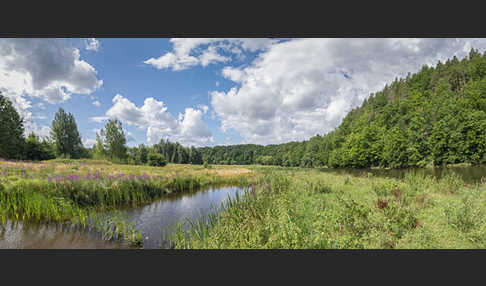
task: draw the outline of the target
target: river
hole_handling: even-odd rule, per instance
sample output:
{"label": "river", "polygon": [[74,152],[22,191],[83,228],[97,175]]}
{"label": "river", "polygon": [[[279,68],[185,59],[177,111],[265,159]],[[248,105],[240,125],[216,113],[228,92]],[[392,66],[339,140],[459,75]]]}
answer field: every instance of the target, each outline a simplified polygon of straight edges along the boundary
{"label": "river", "polygon": [[[136,223],[136,229],[141,231],[143,236],[143,248],[164,248],[168,246],[167,239],[167,234],[177,222],[183,222],[188,219],[195,220],[199,218],[204,219],[209,213],[214,212],[229,198],[233,198],[238,194],[243,194],[245,189],[237,187],[217,187],[190,193],[172,194],[143,207],[122,209],[122,213],[128,216],[128,219]],[[0,249],[100,249],[107,248],[111,249],[130,248],[126,243],[118,241],[104,241],[99,233],[77,230],[69,227],[52,224],[27,223],[7,221],[5,228],[0,227]]]}

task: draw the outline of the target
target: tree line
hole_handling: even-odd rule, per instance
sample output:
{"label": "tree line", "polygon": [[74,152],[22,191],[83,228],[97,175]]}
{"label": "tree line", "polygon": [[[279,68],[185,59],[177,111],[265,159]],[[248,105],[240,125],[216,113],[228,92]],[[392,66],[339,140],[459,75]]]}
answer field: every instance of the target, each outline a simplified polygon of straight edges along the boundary
{"label": "tree line", "polygon": [[84,148],[73,115],[60,108],[52,122],[51,137],[40,140],[33,132],[24,139],[23,120],[13,107],[9,99],[0,94],[0,157],[17,159],[42,160],[57,157],[106,159],[116,162],[162,166],[167,163],[214,164],[254,164],[309,167],[349,167],[353,168],[378,167],[400,168],[430,164],[439,165],[458,163],[486,164],[486,52],[482,54],[472,48],[469,55],[461,60],[454,57],[444,62],[439,61],[435,67],[424,65],[419,72],[397,79],[381,91],[371,95],[358,107],[349,112],[338,127],[325,135],[317,135],[305,141],[268,145],[245,144],[207,147],[187,147],[165,140],[151,146],[140,145],[127,148],[125,135],[120,120],[110,119],[105,126],[97,135],[96,144],[90,149]]}
{"label": "tree line", "polygon": [[73,114],[66,112],[62,107],[57,111],[52,122],[50,135],[41,138],[32,132],[25,139],[24,132],[24,122],[10,100],[0,92],[0,158],[22,160],[47,160],[57,158],[70,158],[74,159],[85,158],[103,159],[118,163],[138,164],[146,164],[156,166],[163,166],[168,163],[195,164],[203,164],[202,155],[199,149],[193,147],[183,147],[180,143],[161,140],[158,144],[151,146],[140,145],[133,147],[128,147],[125,133],[121,122],[117,119],[110,119],[103,128],[96,135],[96,144],[91,148],[85,148],[82,143],[81,137]]}
{"label": "tree line", "polygon": [[56,114],[52,124],[50,136],[41,138],[32,132],[26,137],[24,135],[24,120],[18,113],[10,100],[0,92],[0,158],[22,160],[46,160],[58,157],[69,158],[76,158],[89,157],[89,151],[83,147],[76,123],[72,114],[65,112],[61,107]]}
{"label": "tree line", "polygon": [[242,145],[207,147],[201,148],[203,160],[213,164],[261,164],[287,166],[316,167],[348,167],[355,168],[380,167],[403,168],[430,164],[437,165],[460,163],[482,164],[486,163],[486,52],[481,55],[477,50],[471,49],[469,55],[461,60],[454,57],[444,62],[439,61],[435,67],[423,66],[421,70],[413,75],[409,73],[406,78],[397,79],[381,91],[370,95],[361,105],[348,113],[337,128],[323,136],[317,135],[305,141],[263,146],[250,144]]}

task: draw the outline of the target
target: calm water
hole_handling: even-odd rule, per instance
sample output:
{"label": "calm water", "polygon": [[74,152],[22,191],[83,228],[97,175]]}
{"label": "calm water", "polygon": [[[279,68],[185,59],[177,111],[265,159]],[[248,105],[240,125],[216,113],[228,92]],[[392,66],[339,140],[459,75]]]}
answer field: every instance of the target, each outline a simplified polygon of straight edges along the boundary
{"label": "calm water", "polygon": [[244,189],[237,187],[224,187],[205,190],[189,194],[182,194],[172,195],[141,208],[136,208],[125,211],[131,220],[135,222],[137,229],[142,231],[143,235],[143,248],[163,248],[167,247],[167,234],[177,222],[183,222],[187,219],[195,220],[200,218],[204,219],[209,213],[217,211],[217,208],[229,198],[234,198],[238,192],[241,196],[244,192]]}
{"label": "calm water", "polygon": [[420,168],[396,169],[328,169],[322,168],[320,171],[341,174],[347,174],[355,176],[366,176],[368,172],[376,176],[397,178],[400,179],[404,178],[407,172],[413,172],[432,176],[439,179],[448,173],[453,172],[459,175],[463,179],[465,183],[472,184],[486,180],[486,166],[475,166],[453,167]]}
{"label": "calm water", "polygon": [[[167,232],[176,222],[191,219],[203,218],[212,212],[229,198],[234,198],[237,193],[244,194],[244,189],[236,187],[222,187],[203,190],[197,192],[171,195],[140,208],[126,209],[122,212],[128,215],[129,219],[136,223],[136,228],[142,231],[143,237],[143,248],[159,248],[167,246]],[[122,242],[106,242],[101,238],[101,234],[78,230],[53,224],[38,224],[17,222],[7,221],[5,228],[0,227],[0,249],[11,248],[63,249],[68,248],[82,249],[127,248],[130,246]]]}
{"label": "calm water", "polygon": [[0,249],[60,249],[73,248],[80,249],[127,248],[122,242],[108,242],[103,240],[100,234],[91,233],[84,231],[75,230],[68,227],[64,227],[54,224],[45,224],[27,223],[7,221],[5,228],[0,227]]}

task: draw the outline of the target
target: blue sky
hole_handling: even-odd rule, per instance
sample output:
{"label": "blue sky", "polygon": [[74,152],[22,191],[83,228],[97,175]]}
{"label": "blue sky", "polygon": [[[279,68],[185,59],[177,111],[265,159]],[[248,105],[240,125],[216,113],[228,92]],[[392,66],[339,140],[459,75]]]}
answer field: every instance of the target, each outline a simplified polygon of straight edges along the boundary
{"label": "blue sky", "polygon": [[164,139],[198,146],[245,143],[270,144],[304,140],[317,134],[324,134],[335,128],[349,111],[360,104],[372,92],[376,92],[398,77],[418,71],[423,64],[433,65],[455,55],[460,58],[465,57],[473,46],[483,52],[486,45],[485,39],[222,39],[124,39],[101,38],[97,39],[0,39],[0,91],[12,99],[16,108],[26,121],[26,132],[33,131],[40,135],[48,135],[50,124],[59,106],[74,114],[84,143],[89,146],[94,142],[96,131],[102,128],[108,118],[120,118],[128,135],[128,145],[152,144]]}

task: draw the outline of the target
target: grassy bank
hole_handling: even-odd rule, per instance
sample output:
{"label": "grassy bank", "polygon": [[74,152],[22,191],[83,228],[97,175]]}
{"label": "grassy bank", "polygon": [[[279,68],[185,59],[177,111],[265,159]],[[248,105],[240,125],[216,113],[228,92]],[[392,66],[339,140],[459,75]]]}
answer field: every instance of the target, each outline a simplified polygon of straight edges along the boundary
{"label": "grassy bank", "polygon": [[211,186],[225,184],[242,185],[249,184],[253,179],[255,173],[245,168],[214,166],[210,170],[201,166],[181,165],[169,165],[163,168],[127,165],[118,165],[103,161],[79,160],[54,160],[40,163],[16,161],[0,161],[0,226],[5,225],[7,219],[25,221],[66,223],[79,228],[87,228],[101,232],[105,239],[126,239],[137,245],[141,243],[141,234],[134,231],[134,226],[121,216],[117,209],[128,206],[141,206],[171,193],[192,191]]}
{"label": "grassy bank", "polygon": [[421,248],[486,248],[486,184],[467,185],[456,175],[450,174],[438,180],[418,174],[410,173],[402,180],[372,177],[355,177],[318,172],[314,170],[271,168],[259,169],[266,175],[244,195],[226,205],[219,215],[211,216],[207,222],[193,222],[194,228],[186,235],[181,227],[171,238],[174,248],[326,248],[330,249],[367,248],[383,249],[398,248],[414,249]]}

